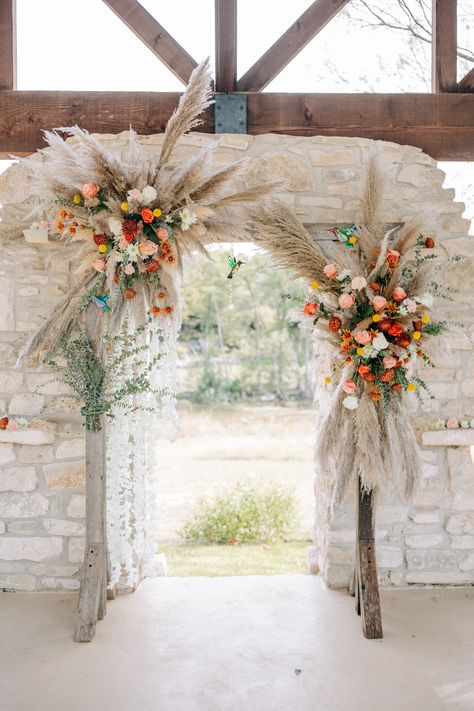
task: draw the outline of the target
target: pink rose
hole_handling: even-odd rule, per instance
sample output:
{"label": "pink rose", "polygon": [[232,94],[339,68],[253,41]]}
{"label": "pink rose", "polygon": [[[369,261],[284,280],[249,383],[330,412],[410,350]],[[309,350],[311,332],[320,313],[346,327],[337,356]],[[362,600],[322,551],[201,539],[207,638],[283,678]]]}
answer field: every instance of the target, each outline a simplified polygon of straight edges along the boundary
{"label": "pink rose", "polygon": [[385,356],[383,359],[383,364],[385,369],[390,369],[394,368],[397,364],[397,360],[395,357],[391,356]]}
{"label": "pink rose", "polygon": [[124,271],[126,275],[132,275],[135,273],[135,269],[132,264],[129,263],[125,266]]}
{"label": "pink rose", "polygon": [[344,293],[342,294],[341,294],[338,300],[340,307],[344,309],[352,307],[354,303],[354,295],[350,293]]}
{"label": "pink rose", "polygon": [[329,278],[334,278],[338,275],[338,270],[335,264],[329,264],[325,266],[323,270],[325,275]]}
{"label": "pink rose", "polygon": [[353,334],[354,338],[358,343],[362,345],[366,345],[371,340],[371,336],[367,330],[362,330],[358,331],[355,331]]}
{"label": "pink rose", "polygon": [[6,426],[6,430],[10,430],[13,431],[18,429],[18,424],[15,420],[11,419],[10,418]]}
{"label": "pink rose", "polygon": [[139,250],[141,254],[145,256],[149,256],[155,254],[157,251],[157,246],[150,240],[146,240],[146,241],[139,244]]}
{"label": "pink rose", "polygon": [[450,429],[457,429],[459,426],[459,421],[455,418],[449,418],[446,423],[446,427]]}
{"label": "pink rose", "polygon": [[400,287],[396,287],[393,291],[393,297],[395,301],[403,301],[406,297],[407,295],[404,289]]}
{"label": "pink rose", "polygon": [[387,305],[387,300],[382,296],[375,296],[372,301],[372,305],[376,312],[379,312],[383,310]]}
{"label": "pink rose", "polygon": [[160,240],[164,240],[168,239],[168,233],[166,229],[162,227],[159,227],[156,232],[157,236]]}
{"label": "pink rose", "polygon": [[142,196],[141,192],[137,189],[133,189],[128,191],[127,196],[129,200],[133,202],[133,201],[138,202],[141,200]]}
{"label": "pink rose", "polygon": [[86,184],[83,186],[81,191],[83,196],[87,199],[94,199],[97,195],[98,194],[100,189],[96,184],[92,183],[90,184]]}
{"label": "pink rose", "polygon": [[351,283],[351,287],[355,290],[360,290],[366,287],[367,285],[367,281],[364,277],[360,276],[358,276],[353,279]]}
{"label": "pink rose", "polygon": [[352,394],[355,392],[356,388],[356,384],[355,382],[351,380],[346,380],[348,381],[345,381],[342,387],[343,391],[348,394]]}
{"label": "pink rose", "polygon": [[92,267],[98,271],[98,272],[102,272],[106,269],[106,264],[105,260],[98,258],[99,259],[95,259],[92,263]]}

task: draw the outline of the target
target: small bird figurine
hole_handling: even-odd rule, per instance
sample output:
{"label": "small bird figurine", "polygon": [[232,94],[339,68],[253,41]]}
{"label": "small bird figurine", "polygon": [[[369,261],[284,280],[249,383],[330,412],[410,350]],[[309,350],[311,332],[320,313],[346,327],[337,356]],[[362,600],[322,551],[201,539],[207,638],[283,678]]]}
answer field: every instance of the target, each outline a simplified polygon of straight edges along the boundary
{"label": "small bird figurine", "polygon": [[110,306],[108,305],[108,301],[110,297],[110,294],[111,293],[107,292],[103,294],[97,294],[94,298],[95,304],[105,312],[110,312],[111,310]]}
{"label": "small bird figurine", "polygon": [[228,279],[232,279],[233,277],[244,263],[246,262],[244,262],[240,260],[236,260],[234,256],[229,256],[228,259],[228,263],[230,268],[230,272],[227,276]]}

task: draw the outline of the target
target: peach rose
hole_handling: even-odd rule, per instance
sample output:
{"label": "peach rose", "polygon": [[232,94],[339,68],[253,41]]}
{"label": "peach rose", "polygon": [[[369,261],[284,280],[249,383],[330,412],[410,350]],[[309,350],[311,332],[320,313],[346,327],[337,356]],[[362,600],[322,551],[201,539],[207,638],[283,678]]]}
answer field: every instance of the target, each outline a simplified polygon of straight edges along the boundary
{"label": "peach rose", "polygon": [[135,269],[132,264],[129,263],[125,266],[124,271],[126,275],[132,275],[135,273]]}
{"label": "peach rose", "polygon": [[351,287],[355,290],[360,290],[366,287],[367,285],[367,281],[364,277],[360,276],[358,276],[353,279],[351,283]]}
{"label": "peach rose", "polygon": [[387,305],[387,300],[382,296],[375,296],[372,301],[372,305],[376,312],[379,312],[383,310]]}
{"label": "peach rose", "polygon": [[141,254],[145,256],[149,256],[155,254],[157,251],[157,245],[155,245],[151,240],[147,240],[144,242],[139,244],[139,250]]}
{"label": "peach rose", "polygon": [[345,381],[342,387],[343,391],[348,394],[352,394],[355,392],[356,388],[356,384],[355,382],[351,380],[346,380],[348,381]]}
{"label": "peach rose", "polygon": [[89,184],[86,184],[83,186],[81,191],[84,198],[89,199],[94,199],[97,195],[99,193],[100,187],[93,183]]}
{"label": "peach rose", "polygon": [[405,291],[402,287],[396,287],[393,291],[393,297],[395,301],[403,301],[406,297],[407,295]]}
{"label": "peach rose", "polygon": [[160,240],[164,240],[168,239],[168,232],[165,228],[161,227],[159,227],[156,232],[157,236]]}
{"label": "peach rose", "polygon": [[450,429],[457,429],[459,426],[459,421],[455,418],[449,418],[446,423],[446,427]]}
{"label": "peach rose", "polygon": [[383,364],[385,369],[390,369],[395,368],[397,364],[397,360],[395,357],[391,356],[385,356],[383,359]]}
{"label": "peach rose", "polygon": [[102,272],[106,269],[106,264],[105,260],[98,258],[100,259],[95,259],[92,263],[92,267],[98,271],[98,272]]}
{"label": "peach rose", "polygon": [[386,262],[387,260],[388,266],[392,269],[394,269],[397,265],[400,257],[400,253],[396,250],[391,250],[389,249],[387,253]]}
{"label": "peach rose", "polygon": [[325,275],[329,278],[334,278],[338,275],[338,270],[335,264],[329,264],[325,266],[323,270]]}
{"label": "peach rose", "polygon": [[10,418],[6,426],[6,430],[10,431],[14,431],[18,430],[18,424],[15,420],[11,419]]}
{"label": "peach rose", "polygon": [[350,293],[344,293],[342,294],[341,294],[338,300],[339,306],[344,309],[352,307],[354,303],[354,295]]}
{"label": "peach rose", "polygon": [[354,338],[357,342],[358,343],[362,345],[366,345],[371,340],[371,336],[367,330],[361,330],[359,331],[355,331],[353,334]]}

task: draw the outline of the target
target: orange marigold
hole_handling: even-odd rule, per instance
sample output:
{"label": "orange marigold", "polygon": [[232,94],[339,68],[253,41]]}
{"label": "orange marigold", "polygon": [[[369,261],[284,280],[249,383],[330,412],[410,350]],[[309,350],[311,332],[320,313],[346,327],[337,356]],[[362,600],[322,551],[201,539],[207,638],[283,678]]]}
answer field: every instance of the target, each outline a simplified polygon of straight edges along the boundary
{"label": "orange marigold", "polygon": [[328,323],[328,327],[331,332],[337,333],[339,330],[341,326],[341,320],[337,317],[331,317]]}
{"label": "orange marigold", "polygon": [[161,312],[161,308],[157,306],[153,306],[151,309],[152,316],[155,317],[159,316]]}
{"label": "orange marigold", "polygon": [[382,372],[379,377],[382,382],[389,382],[393,380],[395,376],[395,370],[393,369],[387,369]]}
{"label": "orange marigold", "polygon": [[380,401],[381,397],[381,393],[379,389],[377,388],[372,388],[368,393],[369,398],[373,401],[376,402]]}
{"label": "orange marigold", "polygon": [[402,387],[401,383],[395,382],[397,383],[393,383],[391,387],[392,391],[397,392],[401,392],[402,388]]}
{"label": "orange marigold", "polygon": [[157,261],[153,259],[146,263],[146,268],[147,272],[151,273],[155,273],[156,272],[160,269],[160,265],[158,261]]}
{"label": "orange marigold", "polygon": [[133,299],[136,296],[137,292],[132,288],[129,287],[124,289],[124,297],[129,300]]}

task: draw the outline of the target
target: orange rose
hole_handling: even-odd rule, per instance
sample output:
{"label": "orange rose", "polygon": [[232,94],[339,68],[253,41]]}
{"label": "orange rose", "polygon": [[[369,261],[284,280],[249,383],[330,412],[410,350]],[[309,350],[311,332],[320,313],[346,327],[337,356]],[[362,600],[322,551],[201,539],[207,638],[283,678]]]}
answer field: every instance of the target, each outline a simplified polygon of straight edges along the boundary
{"label": "orange rose", "polygon": [[370,373],[370,367],[362,364],[363,365],[360,365],[358,369],[358,373],[363,377],[369,373]]}
{"label": "orange rose", "polygon": [[400,335],[403,331],[403,327],[400,323],[394,322],[388,329],[388,333],[392,336],[396,337]]}
{"label": "orange rose", "polygon": [[153,222],[154,218],[153,212],[148,208],[143,208],[140,213],[144,223],[149,223]]}
{"label": "orange rose", "polygon": [[368,393],[369,398],[373,401],[376,402],[380,401],[381,397],[381,393],[379,389],[377,388],[372,388]]}
{"label": "orange rose", "polygon": [[99,192],[100,189],[96,184],[92,183],[90,184],[86,184],[83,186],[81,191],[84,198],[91,199],[95,198]]}
{"label": "orange rose", "polygon": [[318,305],[316,303],[308,302],[304,305],[304,311],[308,316],[312,316],[316,313]]}
{"label": "orange rose", "polygon": [[400,253],[396,250],[388,250],[386,260],[389,267],[389,268],[394,269],[397,265],[400,257]]}

